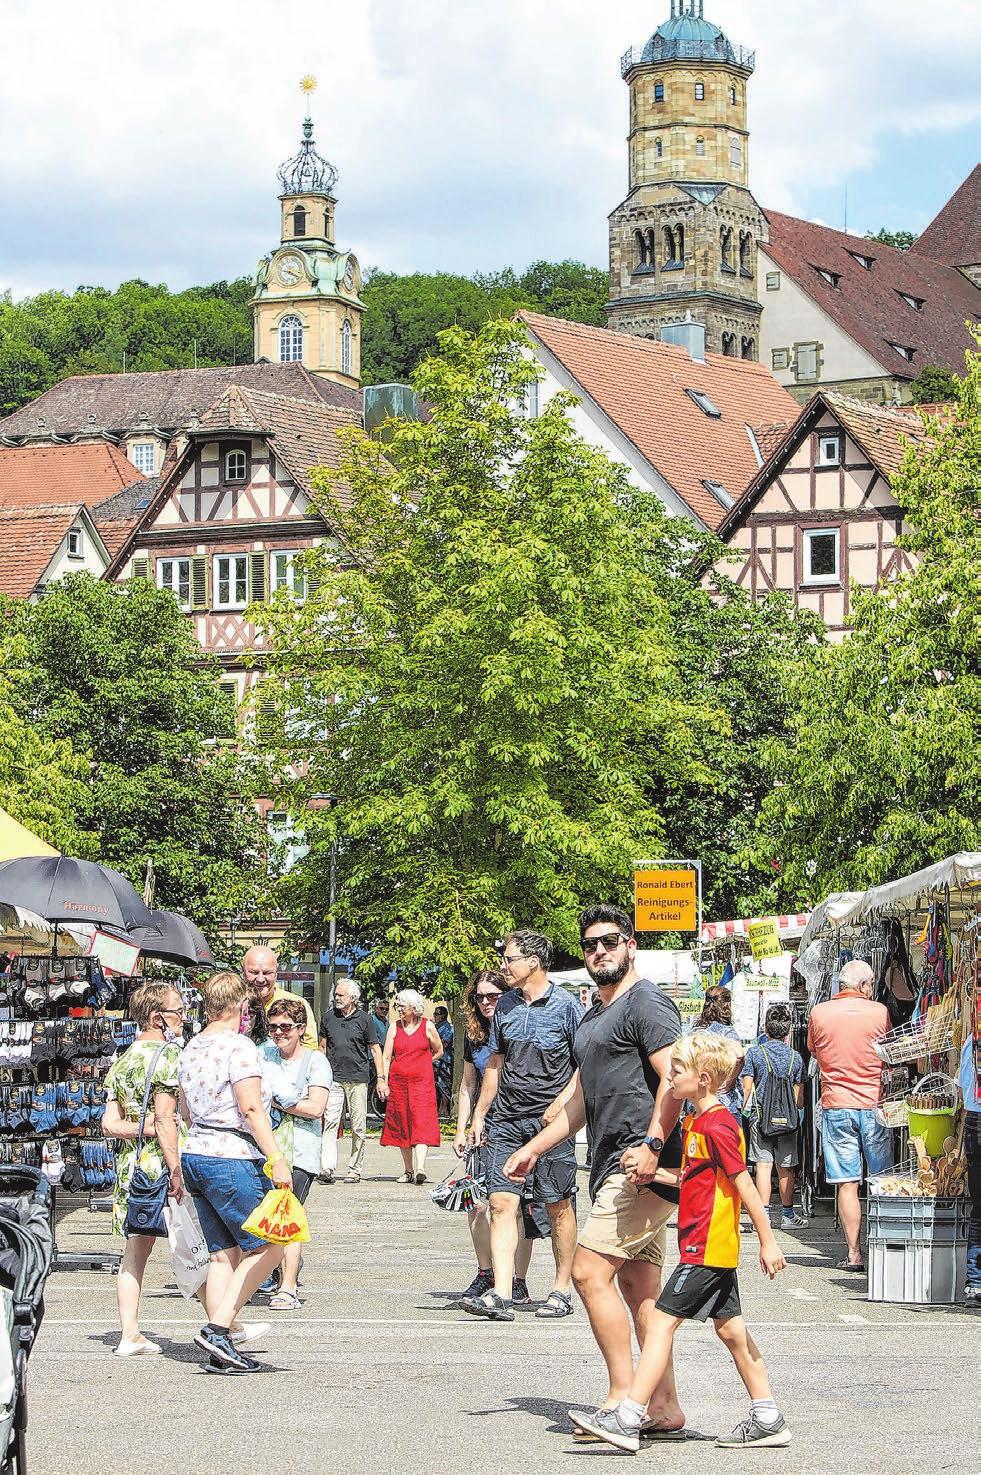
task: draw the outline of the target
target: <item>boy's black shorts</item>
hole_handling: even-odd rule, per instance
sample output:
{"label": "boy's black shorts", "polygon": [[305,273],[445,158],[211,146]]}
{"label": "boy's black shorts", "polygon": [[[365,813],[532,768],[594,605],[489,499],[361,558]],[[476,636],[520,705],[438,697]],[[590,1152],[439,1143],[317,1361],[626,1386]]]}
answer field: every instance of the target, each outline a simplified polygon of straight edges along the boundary
{"label": "boy's black shorts", "polygon": [[741,1315],[741,1307],[736,1270],[684,1264],[678,1264],[664,1286],[655,1307],[671,1316],[703,1322],[710,1318],[724,1320]]}

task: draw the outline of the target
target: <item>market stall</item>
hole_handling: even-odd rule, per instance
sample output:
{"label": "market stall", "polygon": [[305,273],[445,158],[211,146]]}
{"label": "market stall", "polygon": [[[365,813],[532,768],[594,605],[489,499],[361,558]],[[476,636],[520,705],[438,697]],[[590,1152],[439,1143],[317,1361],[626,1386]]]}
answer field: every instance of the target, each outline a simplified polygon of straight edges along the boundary
{"label": "market stall", "polygon": [[896,1167],[870,1181],[868,1209],[870,1300],[952,1303],[964,1278],[969,1213],[966,1192],[963,1097],[958,1077],[962,1042],[977,1038],[981,965],[981,853],[963,853],[862,893],[834,894],[816,908],[801,938],[797,967],[808,986],[808,1008],[834,995],[841,966],[852,957],[869,962],[876,979],[876,998],[888,1008],[893,1028],[875,1044],[883,1063],[882,1116],[895,1133]]}

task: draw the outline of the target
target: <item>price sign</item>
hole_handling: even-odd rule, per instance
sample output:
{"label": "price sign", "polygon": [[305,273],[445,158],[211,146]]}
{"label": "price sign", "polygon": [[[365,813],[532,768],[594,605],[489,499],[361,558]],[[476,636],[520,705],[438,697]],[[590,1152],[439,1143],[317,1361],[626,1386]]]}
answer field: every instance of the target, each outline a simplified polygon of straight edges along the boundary
{"label": "price sign", "polygon": [[694,932],[697,928],[697,885],[696,872],[691,869],[651,869],[634,871],[635,898],[634,907],[636,932]]}
{"label": "price sign", "polygon": [[768,918],[749,925],[747,929],[752,955],[757,960],[781,955],[782,949],[779,939],[776,918]]}
{"label": "price sign", "polygon": [[693,998],[676,998],[675,1002],[683,1022],[696,1018],[701,1014],[704,1004],[704,997]]}

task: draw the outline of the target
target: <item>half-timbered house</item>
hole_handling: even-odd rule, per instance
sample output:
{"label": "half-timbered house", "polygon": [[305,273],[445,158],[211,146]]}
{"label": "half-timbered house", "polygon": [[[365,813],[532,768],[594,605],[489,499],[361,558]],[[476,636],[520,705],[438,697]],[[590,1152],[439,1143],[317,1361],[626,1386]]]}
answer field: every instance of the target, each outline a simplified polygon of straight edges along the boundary
{"label": "half-timbered house", "polygon": [[777,590],[791,595],[796,607],[818,612],[834,639],[840,639],[847,626],[852,580],[863,589],[878,587],[912,566],[910,555],[897,544],[903,529],[903,512],[890,486],[908,444],[922,437],[919,422],[911,413],[877,407],[833,392],[820,392],[810,401],[719,527],[719,536],[733,549],[745,555],[740,566],[718,565],[756,598]]}
{"label": "half-timbered house", "polygon": [[338,468],[340,453],[337,431],[360,421],[359,409],[232,385],[227,388],[198,420],[191,422],[164,467],[147,514],[106,571],[110,578],[145,577],[172,593],[194,624],[200,646],[222,664],[228,695],[241,705],[253,683],[261,636],[245,614],[249,605],[286,586],[301,599],[305,592],[297,555],[331,535],[330,525],[315,508],[310,479],[314,467]]}

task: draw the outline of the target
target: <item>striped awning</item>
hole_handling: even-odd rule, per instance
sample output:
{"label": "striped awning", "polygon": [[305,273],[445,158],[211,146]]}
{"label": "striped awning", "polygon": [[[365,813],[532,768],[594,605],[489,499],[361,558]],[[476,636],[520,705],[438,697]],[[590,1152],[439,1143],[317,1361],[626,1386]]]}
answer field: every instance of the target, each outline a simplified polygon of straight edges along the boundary
{"label": "striped awning", "polygon": [[810,918],[809,914],[781,915],[772,918],[758,917],[704,923],[701,932],[701,940],[704,944],[747,935],[750,926],[763,921],[776,921],[778,937],[788,939],[799,938],[803,933]]}

